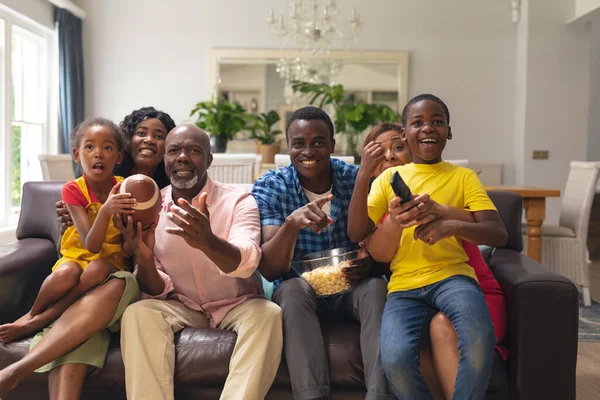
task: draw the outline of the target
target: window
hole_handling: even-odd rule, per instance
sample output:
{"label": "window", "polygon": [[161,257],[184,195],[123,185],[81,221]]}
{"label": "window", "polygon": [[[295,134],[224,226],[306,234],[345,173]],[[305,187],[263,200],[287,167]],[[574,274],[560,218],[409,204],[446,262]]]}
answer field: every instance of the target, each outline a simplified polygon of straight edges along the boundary
{"label": "window", "polygon": [[25,181],[42,180],[41,168],[37,156],[57,150],[51,143],[58,141],[57,132],[53,126],[56,103],[53,99],[52,83],[56,69],[53,61],[55,34],[49,30],[5,8],[0,8],[0,70],[1,92],[0,127],[1,131],[0,152],[0,169],[4,171],[0,176],[0,226],[16,224],[21,200],[22,185]]}

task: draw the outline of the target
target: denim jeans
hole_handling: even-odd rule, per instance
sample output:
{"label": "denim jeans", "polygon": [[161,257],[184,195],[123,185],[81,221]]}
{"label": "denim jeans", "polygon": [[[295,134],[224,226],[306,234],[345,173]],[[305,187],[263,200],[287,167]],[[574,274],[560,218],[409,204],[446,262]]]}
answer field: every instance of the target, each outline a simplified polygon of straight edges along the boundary
{"label": "denim jeans", "polygon": [[394,292],[388,295],[384,310],[380,339],[382,363],[385,374],[396,396],[401,400],[434,399],[420,372],[420,347],[427,341],[431,318],[437,311],[441,311],[451,320],[458,335],[460,360],[452,399],[468,400],[484,399],[492,367],[496,338],[486,302],[480,287],[472,278],[458,275],[418,289]]}

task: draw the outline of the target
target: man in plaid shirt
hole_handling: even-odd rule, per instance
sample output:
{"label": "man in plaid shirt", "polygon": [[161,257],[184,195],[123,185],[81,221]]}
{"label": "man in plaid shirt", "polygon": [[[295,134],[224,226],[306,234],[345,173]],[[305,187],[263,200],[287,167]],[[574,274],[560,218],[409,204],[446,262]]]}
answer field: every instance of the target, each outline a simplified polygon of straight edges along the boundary
{"label": "man in plaid shirt", "polygon": [[254,185],[252,193],[259,207],[262,230],[262,255],[259,270],[267,280],[279,282],[272,299],[283,309],[284,339],[284,351],[288,364],[294,397],[299,400],[329,398],[330,386],[327,356],[317,314],[336,319],[345,318],[357,320],[361,323],[361,348],[368,399],[394,399],[381,367],[379,352],[379,338],[382,316],[386,295],[386,284],[381,278],[371,277],[371,261],[368,255],[353,261],[346,273],[347,279],[354,284],[351,291],[327,297],[317,298],[312,288],[290,270],[290,261],[299,259],[306,254],[341,247],[358,247],[347,236],[348,212],[358,167],[331,158],[335,145],[333,124],[328,115],[319,108],[309,106],[298,109],[291,117],[286,128],[291,165],[267,172]]}

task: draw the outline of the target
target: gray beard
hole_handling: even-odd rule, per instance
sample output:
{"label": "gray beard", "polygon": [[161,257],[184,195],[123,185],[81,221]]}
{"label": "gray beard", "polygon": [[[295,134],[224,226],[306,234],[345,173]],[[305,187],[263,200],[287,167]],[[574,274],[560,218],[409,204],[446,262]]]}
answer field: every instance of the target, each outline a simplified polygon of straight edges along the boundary
{"label": "gray beard", "polygon": [[176,188],[181,190],[186,189],[190,189],[196,185],[198,181],[199,177],[197,173],[195,173],[194,176],[188,179],[181,179],[177,177],[173,174],[171,174],[170,179],[171,185]]}

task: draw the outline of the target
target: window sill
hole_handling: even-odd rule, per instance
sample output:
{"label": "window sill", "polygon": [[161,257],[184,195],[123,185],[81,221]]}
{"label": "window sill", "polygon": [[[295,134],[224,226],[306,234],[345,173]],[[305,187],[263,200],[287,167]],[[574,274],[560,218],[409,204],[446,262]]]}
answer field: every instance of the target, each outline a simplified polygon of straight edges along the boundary
{"label": "window sill", "polygon": [[0,245],[7,244],[16,241],[16,228],[17,228],[16,224],[10,226],[0,227]]}

